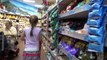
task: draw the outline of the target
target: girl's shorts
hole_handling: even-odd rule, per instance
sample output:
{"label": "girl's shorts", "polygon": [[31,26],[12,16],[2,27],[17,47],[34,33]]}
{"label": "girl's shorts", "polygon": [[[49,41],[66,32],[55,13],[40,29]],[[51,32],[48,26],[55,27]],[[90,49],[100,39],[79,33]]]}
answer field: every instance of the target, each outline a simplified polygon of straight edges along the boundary
{"label": "girl's shorts", "polygon": [[35,51],[24,51],[23,56],[23,60],[40,60],[40,53]]}

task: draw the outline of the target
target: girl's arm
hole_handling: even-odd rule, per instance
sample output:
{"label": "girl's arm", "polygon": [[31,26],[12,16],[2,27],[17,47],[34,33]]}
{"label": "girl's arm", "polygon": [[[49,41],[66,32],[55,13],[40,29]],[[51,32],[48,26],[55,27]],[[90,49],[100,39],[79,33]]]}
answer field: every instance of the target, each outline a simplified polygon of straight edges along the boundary
{"label": "girl's arm", "polygon": [[42,41],[42,35],[40,31],[39,36],[39,47],[40,59],[41,60],[41,53]]}
{"label": "girl's arm", "polygon": [[39,36],[39,51],[41,51],[42,41],[42,35],[40,31]]}
{"label": "girl's arm", "polygon": [[25,42],[25,33],[24,31],[21,35],[21,37],[19,39]]}

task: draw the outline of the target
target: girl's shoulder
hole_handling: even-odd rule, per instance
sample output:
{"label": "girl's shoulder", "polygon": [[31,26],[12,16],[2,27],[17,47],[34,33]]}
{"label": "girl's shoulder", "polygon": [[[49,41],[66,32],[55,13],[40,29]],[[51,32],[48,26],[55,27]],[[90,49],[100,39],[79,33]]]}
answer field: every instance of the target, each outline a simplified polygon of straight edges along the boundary
{"label": "girl's shoulder", "polygon": [[30,27],[25,27],[24,30],[30,29]]}
{"label": "girl's shoulder", "polygon": [[34,28],[37,30],[41,30],[41,28],[37,27]]}

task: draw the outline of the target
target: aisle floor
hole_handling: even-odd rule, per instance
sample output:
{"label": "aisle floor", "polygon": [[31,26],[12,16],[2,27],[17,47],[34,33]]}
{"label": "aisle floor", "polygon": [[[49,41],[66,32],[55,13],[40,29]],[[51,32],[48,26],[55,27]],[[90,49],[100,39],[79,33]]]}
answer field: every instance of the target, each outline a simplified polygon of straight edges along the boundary
{"label": "aisle floor", "polygon": [[20,50],[19,54],[20,55],[13,60],[22,60],[23,57],[22,56],[24,48],[24,42],[19,40],[19,45],[18,46]]}

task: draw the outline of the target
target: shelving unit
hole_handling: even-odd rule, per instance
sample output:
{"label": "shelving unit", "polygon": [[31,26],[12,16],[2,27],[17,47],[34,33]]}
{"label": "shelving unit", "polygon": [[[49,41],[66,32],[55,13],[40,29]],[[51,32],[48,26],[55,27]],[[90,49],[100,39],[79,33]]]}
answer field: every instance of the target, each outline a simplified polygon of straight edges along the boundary
{"label": "shelving unit", "polygon": [[[59,27],[61,23],[62,25],[64,21],[64,24],[66,20],[67,22],[67,19],[80,19],[87,20],[88,19],[88,15],[90,11],[89,11],[91,7],[89,4],[85,4],[82,6],[71,10],[67,12],[63,13],[60,14],[60,11],[64,9],[72,2],[74,2],[74,0],[63,0],[59,2],[56,2],[59,4],[55,4],[55,6],[49,10],[48,11],[43,17],[47,17],[48,15],[48,20],[47,21],[48,23],[49,19],[50,16],[49,16],[51,12],[52,12],[55,7],[57,7],[58,11],[58,15],[57,19],[59,23]],[[77,33],[76,30],[74,32],[66,31],[61,30],[63,31],[58,31],[58,36],[61,35],[72,38],[77,39],[81,41],[81,40],[85,42],[87,42],[88,45],[89,41],[85,39],[88,34],[85,34]],[[58,44],[58,47],[54,49],[58,49],[56,50],[60,51],[65,54],[68,59],[69,57],[69,60],[78,60],[80,59],[74,56],[76,55],[72,55],[70,56],[69,52],[65,50],[59,46],[60,42],[59,44],[60,40],[58,39],[56,43]],[[55,60],[60,60],[62,58],[61,56],[60,59],[58,59],[58,56],[57,58],[58,54],[58,52],[56,57],[54,54],[55,53],[51,51],[54,51],[52,50],[48,47],[46,48],[50,51],[51,55],[55,58]],[[97,60],[102,60],[103,58],[103,53],[99,53],[96,51],[92,51],[95,52],[97,55]],[[45,39],[46,38],[48,42],[49,40],[51,44],[52,42],[53,44],[54,40],[50,40],[50,37],[48,36],[49,32],[45,35],[46,34],[43,35]],[[47,26],[48,28],[47,31],[53,32],[54,30],[50,28],[49,27],[50,26]],[[102,6],[106,8],[107,6],[107,5]],[[91,52],[87,50],[87,49],[85,50],[89,52]],[[51,23],[46,24],[48,25]],[[53,19],[50,20],[51,22],[52,20]],[[57,29],[60,30],[60,29],[61,28]]]}

